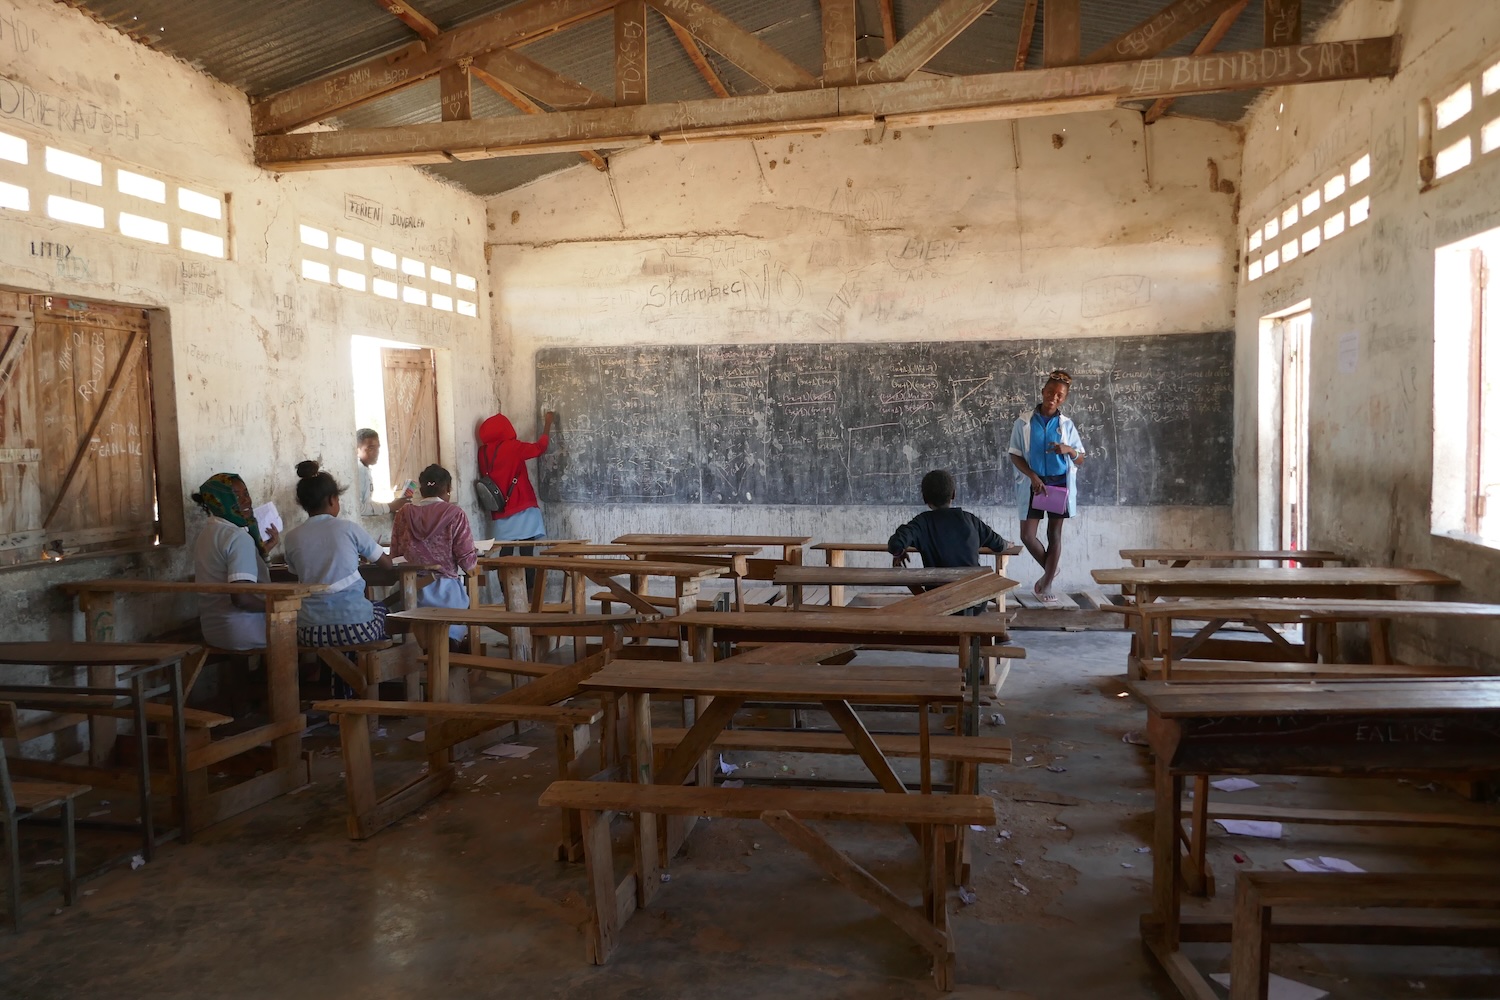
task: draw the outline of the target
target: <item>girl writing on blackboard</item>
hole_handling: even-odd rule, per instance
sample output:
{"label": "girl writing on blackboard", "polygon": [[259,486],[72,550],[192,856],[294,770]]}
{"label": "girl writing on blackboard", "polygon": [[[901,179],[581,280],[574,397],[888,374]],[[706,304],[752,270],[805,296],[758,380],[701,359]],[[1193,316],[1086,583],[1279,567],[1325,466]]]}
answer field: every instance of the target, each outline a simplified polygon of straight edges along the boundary
{"label": "girl writing on blackboard", "polygon": [[[1008,450],[1012,464],[1022,473],[1017,483],[1017,499],[1021,520],[1021,541],[1044,571],[1032,591],[1040,601],[1051,605],[1059,600],[1051,590],[1060,565],[1063,520],[1076,514],[1076,471],[1085,458],[1085,449],[1075,425],[1060,409],[1069,394],[1071,375],[1060,369],[1050,372],[1035,410],[1016,419]],[[1044,546],[1038,538],[1038,529],[1044,512],[1048,520],[1047,542]]]}

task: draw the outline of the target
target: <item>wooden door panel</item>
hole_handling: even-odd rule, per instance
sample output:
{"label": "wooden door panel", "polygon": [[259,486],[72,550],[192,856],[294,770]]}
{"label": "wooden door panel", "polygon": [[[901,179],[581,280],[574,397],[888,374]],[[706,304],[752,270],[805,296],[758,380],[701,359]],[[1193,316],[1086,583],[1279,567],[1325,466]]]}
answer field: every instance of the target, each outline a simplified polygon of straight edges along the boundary
{"label": "wooden door panel", "polygon": [[399,349],[387,348],[382,350],[386,420],[386,449],[392,481],[398,486],[408,480],[415,480],[423,468],[440,460],[435,361],[432,351],[425,349]]}

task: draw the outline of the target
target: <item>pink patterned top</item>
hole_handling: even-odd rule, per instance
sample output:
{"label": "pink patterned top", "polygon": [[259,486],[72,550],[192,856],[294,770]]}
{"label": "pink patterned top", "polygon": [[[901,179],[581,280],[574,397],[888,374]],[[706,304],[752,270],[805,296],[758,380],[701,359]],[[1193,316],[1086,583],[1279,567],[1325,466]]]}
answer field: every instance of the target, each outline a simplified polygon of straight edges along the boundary
{"label": "pink patterned top", "polygon": [[409,563],[436,565],[442,577],[456,578],[476,564],[477,554],[468,518],[462,508],[436,497],[415,500],[397,512],[394,522],[390,550],[392,557],[404,557]]}

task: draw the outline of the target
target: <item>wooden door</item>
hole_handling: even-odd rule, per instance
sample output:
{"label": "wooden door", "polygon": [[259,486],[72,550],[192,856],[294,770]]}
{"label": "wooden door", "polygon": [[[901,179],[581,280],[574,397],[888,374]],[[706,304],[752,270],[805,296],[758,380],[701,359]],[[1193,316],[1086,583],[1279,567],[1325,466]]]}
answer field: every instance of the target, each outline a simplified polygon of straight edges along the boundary
{"label": "wooden door", "polygon": [[409,480],[415,480],[422,469],[440,461],[435,357],[431,350],[383,348],[382,353],[386,432],[384,444],[392,482],[399,488]]}
{"label": "wooden door", "polygon": [[36,436],[35,399],[35,372],[31,363],[34,326],[29,295],[0,291],[0,368],[0,564],[17,561],[12,555],[24,548],[36,549],[39,539],[32,536],[41,523],[40,468],[41,453]]}

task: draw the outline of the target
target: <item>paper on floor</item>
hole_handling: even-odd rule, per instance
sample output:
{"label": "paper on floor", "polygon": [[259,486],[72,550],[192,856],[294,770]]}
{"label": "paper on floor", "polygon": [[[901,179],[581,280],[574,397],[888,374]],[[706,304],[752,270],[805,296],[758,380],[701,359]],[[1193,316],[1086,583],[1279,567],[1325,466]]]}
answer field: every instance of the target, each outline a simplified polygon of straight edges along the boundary
{"label": "paper on floor", "polygon": [[507,743],[500,743],[482,750],[483,754],[490,757],[525,758],[535,751],[536,747]]}
{"label": "paper on floor", "polygon": [[1366,871],[1346,860],[1333,857],[1321,856],[1316,858],[1298,859],[1286,859],[1284,863],[1294,871],[1309,873],[1334,873],[1338,872],[1353,873],[1362,873]]}
{"label": "paper on floor", "polygon": [[1257,782],[1249,779],[1237,777],[1228,777],[1211,782],[1212,787],[1218,790],[1226,792],[1232,792],[1260,787]]}
{"label": "paper on floor", "polygon": [[[1268,995],[1269,1000],[1318,1000],[1329,995],[1327,991],[1315,988],[1271,973],[1268,982],[1269,986]],[[1210,979],[1228,989],[1232,977],[1227,973],[1210,974]]]}
{"label": "paper on floor", "polygon": [[413,742],[421,742],[425,737],[425,731],[418,731],[406,737],[407,740]]}
{"label": "paper on floor", "polygon": [[1282,839],[1282,823],[1270,821],[1238,820],[1217,819],[1213,821],[1230,834],[1267,839]]}
{"label": "paper on floor", "polygon": [[718,759],[720,773],[727,775],[731,774],[740,769],[738,765],[726,762],[721,754]]}

